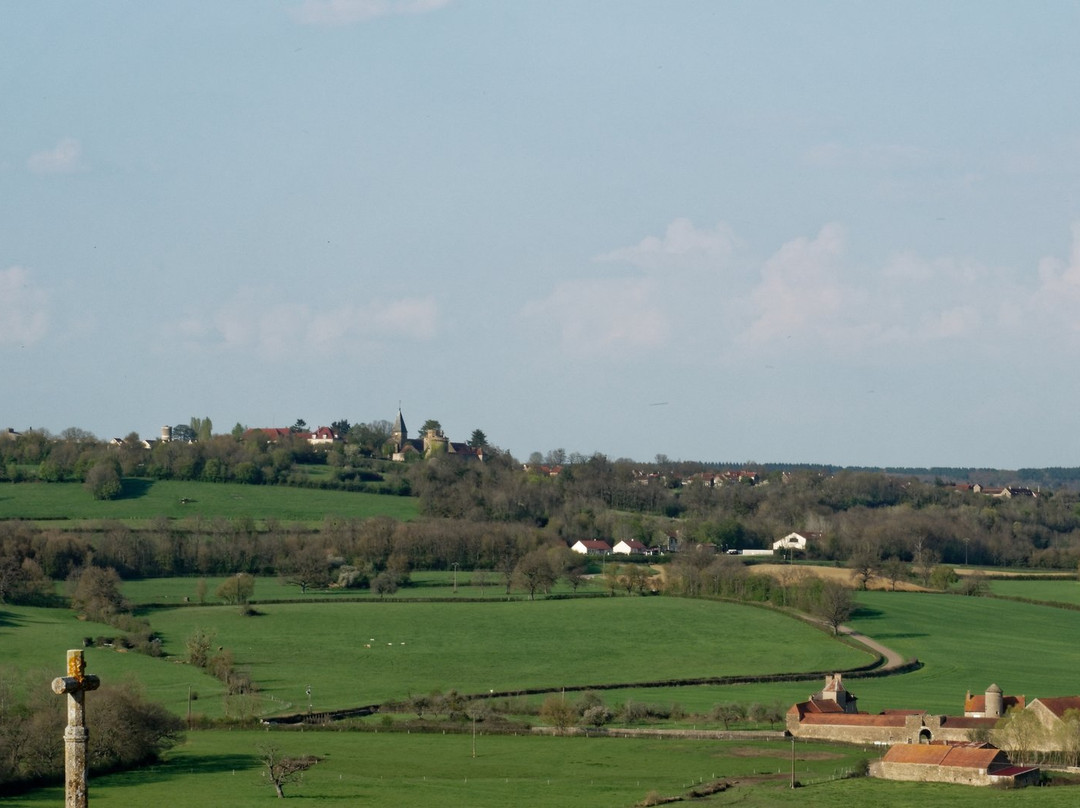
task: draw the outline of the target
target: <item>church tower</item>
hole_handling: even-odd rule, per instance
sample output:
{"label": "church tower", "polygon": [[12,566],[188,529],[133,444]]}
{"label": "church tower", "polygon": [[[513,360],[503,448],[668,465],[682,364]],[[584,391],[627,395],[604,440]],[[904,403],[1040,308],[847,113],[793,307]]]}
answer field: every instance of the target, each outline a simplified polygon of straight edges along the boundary
{"label": "church tower", "polygon": [[398,413],[391,432],[391,438],[395,447],[395,452],[401,452],[408,437],[406,426],[399,406]]}

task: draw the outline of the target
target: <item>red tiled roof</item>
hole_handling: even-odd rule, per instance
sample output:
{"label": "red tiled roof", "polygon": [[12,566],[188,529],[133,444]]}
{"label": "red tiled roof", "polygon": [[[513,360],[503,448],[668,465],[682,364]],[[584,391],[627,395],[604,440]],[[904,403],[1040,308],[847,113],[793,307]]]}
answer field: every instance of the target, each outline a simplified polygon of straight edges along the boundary
{"label": "red tiled roof", "polygon": [[[964,709],[965,712],[986,712],[985,699],[985,694],[981,695],[973,695],[965,700]],[[1025,703],[1025,696],[1003,696],[1002,701],[1003,712],[1012,707],[1018,707],[1023,710]]]}
{"label": "red tiled roof", "polygon": [[971,746],[955,746],[939,744],[899,744],[891,747],[883,758],[884,762],[907,764],[950,766],[963,768],[988,769],[999,756],[1005,756],[1000,749],[983,745]]}
{"label": "red tiled roof", "polygon": [[807,713],[802,718],[802,723],[810,725],[845,726],[876,727],[904,727],[906,722],[905,715],[874,715],[862,713],[848,714],[849,713],[827,714]]}
{"label": "red tiled roof", "polygon": [[1080,696],[1070,696],[1068,697],[1060,697],[1040,698],[1034,699],[1032,703],[1037,701],[1048,709],[1060,719],[1068,709],[1080,710]]}

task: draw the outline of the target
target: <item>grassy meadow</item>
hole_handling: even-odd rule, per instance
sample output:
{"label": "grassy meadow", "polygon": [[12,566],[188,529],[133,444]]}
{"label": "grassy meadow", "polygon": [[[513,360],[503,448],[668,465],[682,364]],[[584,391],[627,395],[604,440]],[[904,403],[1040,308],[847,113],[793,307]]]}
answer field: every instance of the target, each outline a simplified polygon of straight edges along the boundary
{"label": "grassy meadow", "polygon": [[[98,808],[136,808],[165,801],[175,808],[203,808],[209,804],[242,808],[273,803],[273,791],[261,774],[259,747],[270,743],[289,755],[315,755],[321,762],[305,773],[303,782],[285,788],[285,797],[330,808],[359,805],[428,808],[436,804],[480,808],[632,808],[651,794],[667,797],[684,795],[697,784],[727,778],[734,786],[705,800],[707,805],[838,807],[866,804],[890,807],[938,805],[963,806],[1035,805],[1053,808],[1075,805],[1076,790],[1070,788],[1005,791],[936,784],[896,783],[869,779],[833,780],[861,759],[874,758],[875,750],[810,743],[796,743],[796,779],[806,787],[790,790],[792,745],[787,741],[747,742],[484,735],[480,730],[473,758],[471,734],[439,735],[384,733],[209,731],[194,733],[159,766],[92,779],[89,801]],[[8,808],[35,808],[63,804],[63,790],[53,787],[3,801]]]}
{"label": "grassy meadow", "polygon": [[218,483],[124,479],[124,495],[114,501],[95,501],[80,483],[24,483],[0,485],[0,519],[51,520],[148,520],[161,516],[171,519],[209,518],[252,519],[259,525],[270,517],[282,522],[321,523],[326,516],[360,519],[378,515],[409,520],[417,515],[417,499],[355,492]]}
{"label": "grassy meadow", "polygon": [[152,611],[151,624],[163,635],[166,652],[183,656],[185,639],[201,626],[215,632],[215,642],[233,651],[237,664],[249,670],[265,698],[278,700],[267,708],[306,709],[305,687],[312,686],[314,710],[327,710],[400,699],[438,689],[472,693],[539,688],[576,687],[609,683],[851,667],[868,662],[868,655],[836,642],[822,632],[777,613],[734,604],[671,598],[616,597],[612,598],[474,603],[297,603],[260,605],[258,617],[243,616],[233,607],[192,607]]}
{"label": "grassy meadow", "polygon": [[1080,581],[1073,579],[1027,581],[1029,580],[998,580],[988,579],[989,590],[995,595],[1080,606]]}
{"label": "grassy meadow", "polygon": [[[859,697],[859,709],[872,713],[891,708],[923,708],[934,712],[954,714],[961,711],[966,689],[979,694],[995,682],[1008,694],[1025,694],[1028,698],[1080,694],[1080,611],[996,599],[937,594],[875,591],[856,593],[861,608],[847,624],[909,657],[917,657],[925,667],[915,672],[880,678],[847,680],[849,689]],[[688,710],[697,711],[700,704],[732,701],[770,703],[778,700],[786,704],[806,698],[812,690],[805,682],[647,691],[639,693],[613,690],[611,698],[635,697],[660,702],[677,701]]]}

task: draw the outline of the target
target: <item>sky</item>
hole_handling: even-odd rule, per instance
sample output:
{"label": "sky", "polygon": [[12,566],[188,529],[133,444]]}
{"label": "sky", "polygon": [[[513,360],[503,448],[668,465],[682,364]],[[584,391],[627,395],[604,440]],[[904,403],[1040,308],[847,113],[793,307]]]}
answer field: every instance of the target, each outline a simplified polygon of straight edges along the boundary
{"label": "sky", "polygon": [[466,440],[475,428],[520,459],[556,448],[617,458],[881,466],[1034,467],[1080,466],[1080,6],[1070,0],[909,0],[903,3],[813,0],[265,0],[72,3],[0,3],[0,428],[85,429],[104,439],[209,416],[216,429],[393,420],[400,406],[409,427],[438,419],[451,440]]}

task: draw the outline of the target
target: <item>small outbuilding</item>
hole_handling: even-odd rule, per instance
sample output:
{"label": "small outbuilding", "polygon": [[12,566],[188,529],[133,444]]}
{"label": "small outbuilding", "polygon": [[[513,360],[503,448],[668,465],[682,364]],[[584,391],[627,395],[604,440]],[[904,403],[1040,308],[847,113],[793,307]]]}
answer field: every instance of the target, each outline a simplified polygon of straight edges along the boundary
{"label": "small outbuilding", "polygon": [[871,764],[870,775],[885,779],[925,782],[942,782],[971,785],[1016,787],[1037,784],[1039,780],[1039,769],[1035,767],[1014,766],[1003,750],[984,743],[963,744],[898,744],[891,747],[881,759]]}

